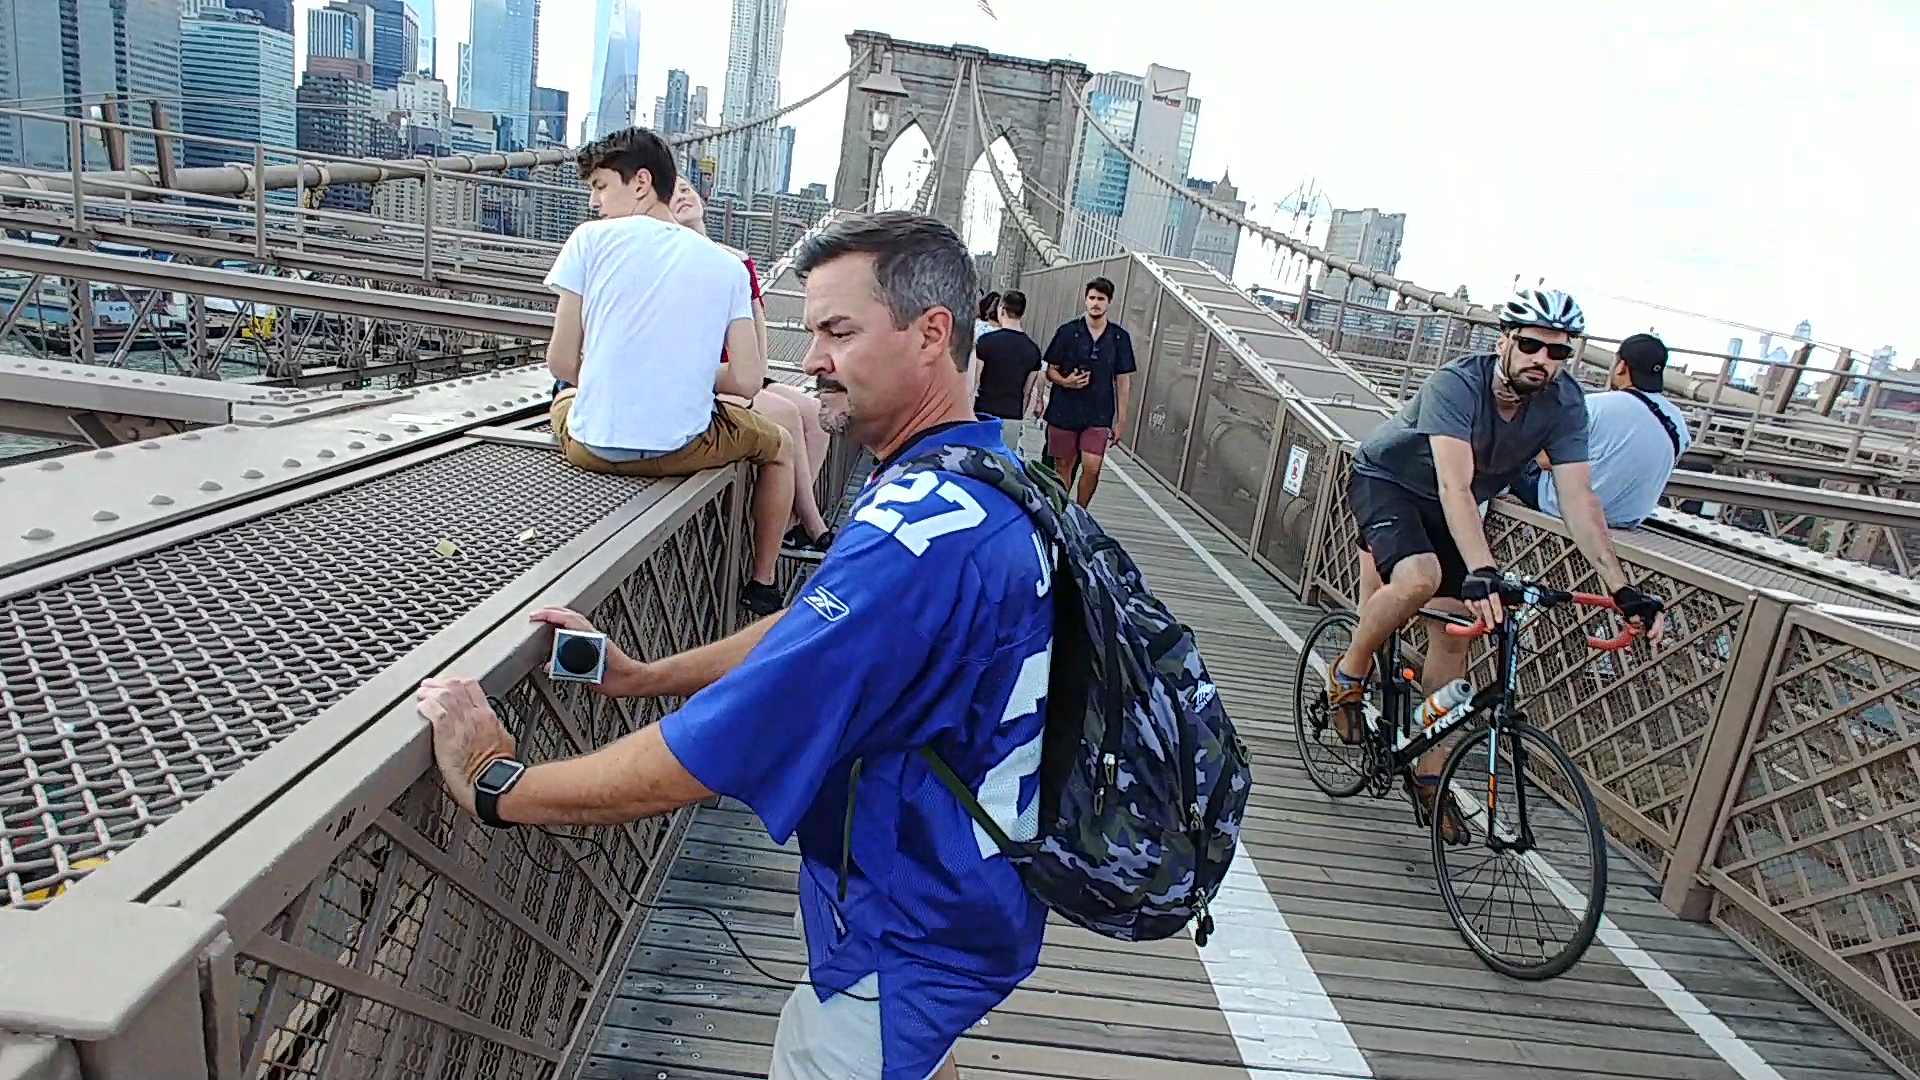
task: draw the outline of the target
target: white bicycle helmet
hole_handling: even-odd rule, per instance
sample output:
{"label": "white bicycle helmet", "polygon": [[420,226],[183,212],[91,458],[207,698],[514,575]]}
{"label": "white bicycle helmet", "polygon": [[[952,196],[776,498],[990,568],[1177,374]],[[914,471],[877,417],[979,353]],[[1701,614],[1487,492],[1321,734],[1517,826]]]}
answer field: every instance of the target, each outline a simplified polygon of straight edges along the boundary
{"label": "white bicycle helmet", "polygon": [[1582,335],[1585,329],[1585,316],[1579,305],[1567,294],[1558,290],[1527,289],[1519,291],[1499,309],[1500,326],[1504,329],[1526,326],[1557,330],[1573,335]]}

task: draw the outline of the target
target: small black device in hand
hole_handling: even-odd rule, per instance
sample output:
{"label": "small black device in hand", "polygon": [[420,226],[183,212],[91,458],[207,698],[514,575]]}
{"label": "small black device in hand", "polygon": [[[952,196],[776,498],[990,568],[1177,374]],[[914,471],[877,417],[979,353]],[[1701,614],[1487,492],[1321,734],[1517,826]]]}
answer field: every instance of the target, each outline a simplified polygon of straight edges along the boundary
{"label": "small black device in hand", "polygon": [[550,680],[595,683],[603,682],[608,662],[608,644],[606,634],[596,632],[556,629],[547,673]]}

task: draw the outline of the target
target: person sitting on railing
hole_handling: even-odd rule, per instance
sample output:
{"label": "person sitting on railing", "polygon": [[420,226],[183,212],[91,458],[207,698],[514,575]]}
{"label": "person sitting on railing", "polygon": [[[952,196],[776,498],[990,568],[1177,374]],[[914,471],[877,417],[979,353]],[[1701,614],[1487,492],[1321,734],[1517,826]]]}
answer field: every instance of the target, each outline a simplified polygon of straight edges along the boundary
{"label": "person sitting on railing", "polygon": [[[789,557],[818,562],[834,539],[819,510],[814,485],[830,439],[819,423],[820,403],[804,390],[763,377],[761,389],[749,400],[722,394],[720,398],[753,410],[778,423],[789,434],[789,445],[795,453],[796,479],[791,527],[783,540],[782,554]],[[678,223],[707,237],[704,200],[684,175],[677,180],[669,208]],[[757,266],[750,255],[722,243],[721,248],[744,262],[752,288],[752,302],[755,334],[763,356],[769,356],[764,304]],[[723,347],[721,361],[724,370],[729,356]]]}
{"label": "person sitting on railing", "polygon": [[[580,175],[591,187],[590,206],[602,219],[577,226],[558,254],[545,281],[559,296],[546,362],[563,384],[551,407],[552,428],[567,461],[588,471],[646,477],[683,476],[745,460],[760,466],[753,493],[754,536],[750,574],[740,601],[757,615],[777,610],[783,602],[774,577],[793,502],[795,452],[780,425],[736,404],[716,400],[716,392],[750,398],[759,391],[766,363],[754,328],[750,280],[739,260],[675,222],[668,207],[678,174],[666,142],[647,128],[628,128],[587,145],[577,155]],[[734,362],[720,365],[723,347]]]}
{"label": "person sitting on railing", "polygon": [[[834,424],[882,461],[884,475],[863,492],[852,519],[794,607],[718,642],[649,663],[611,648],[601,695],[684,699],[679,710],[590,754],[528,766],[473,678],[428,679],[418,691],[441,780],[457,805],[492,825],[617,824],[668,813],[723,793],[751,806],[777,842],[799,837],[798,905],[809,969],[780,1012],[769,1075],[786,1080],[865,1078],[955,1080],[952,1047],[1035,970],[1048,912],[920,752],[931,748],[1017,840],[1038,834],[1038,775],[1055,626],[1052,568],[1027,510],[995,486],[932,463],[887,473],[894,465],[976,447],[1009,458],[999,422],[976,419],[966,388],[974,281],[972,258],[951,227],[926,216],[895,212],[841,219],[805,241],[795,264],[807,281],[806,321],[814,334],[806,368],[819,379]],[[577,611],[545,608],[533,620],[578,631],[592,628]]]}
{"label": "person sitting on railing", "polygon": [[[1508,487],[1527,464],[1544,451],[1560,487],[1569,533],[1625,616],[1649,628],[1649,640],[1657,643],[1662,631],[1659,601],[1633,588],[1616,557],[1592,488],[1582,387],[1561,366],[1574,355],[1571,339],[1585,331],[1585,315],[1571,297],[1558,291],[1525,290],[1500,308],[1501,335],[1494,353],[1462,357],[1435,370],[1399,413],[1367,435],[1356,451],[1347,499],[1358,529],[1361,571],[1359,620],[1349,648],[1326,669],[1329,721],[1345,744],[1361,741],[1374,656],[1425,606],[1471,615],[1493,625],[1501,622],[1500,576],[1477,506]],[[1446,842],[1463,844],[1469,837],[1452,800],[1439,800],[1438,778],[1450,746],[1438,745],[1423,755],[1407,779],[1422,826],[1442,806]],[[1430,633],[1421,684],[1431,692],[1466,675],[1468,638]]]}
{"label": "person sitting on railing", "polygon": [[[1661,339],[1649,334],[1636,334],[1619,343],[1608,391],[1585,395],[1592,488],[1599,500],[1608,525],[1616,529],[1637,529],[1658,505],[1673,468],[1693,442],[1684,414],[1664,396],[1664,370],[1670,354]],[[1525,506],[1559,517],[1560,502],[1554,474],[1543,455],[1514,482],[1510,493]]]}

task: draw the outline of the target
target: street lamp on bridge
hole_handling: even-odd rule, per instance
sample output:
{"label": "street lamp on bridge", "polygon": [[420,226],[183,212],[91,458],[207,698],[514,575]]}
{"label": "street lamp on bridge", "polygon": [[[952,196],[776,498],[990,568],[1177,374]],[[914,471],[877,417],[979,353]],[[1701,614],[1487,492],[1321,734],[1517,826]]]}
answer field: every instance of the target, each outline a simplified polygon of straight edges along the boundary
{"label": "street lamp on bridge", "polygon": [[891,123],[895,102],[909,98],[909,93],[893,70],[891,53],[882,56],[880,70],[864,79],[856,88],[868,101],[870,126],[868,191],[866,210],[877,210],[879,173],[882,157],[881,148]]}

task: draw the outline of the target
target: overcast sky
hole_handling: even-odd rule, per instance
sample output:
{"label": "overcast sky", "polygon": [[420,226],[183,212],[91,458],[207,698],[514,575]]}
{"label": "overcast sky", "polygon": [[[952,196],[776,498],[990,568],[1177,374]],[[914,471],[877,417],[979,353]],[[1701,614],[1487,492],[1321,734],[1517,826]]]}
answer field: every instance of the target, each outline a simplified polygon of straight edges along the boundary
{"label": "overcast sky", "polygon": [[[1443,291],[1464,282],[1480,302],[1502,296],[1516,273],[1573,290],[1608,337],[1657,327],[1672,344],[1717,349],[1749,331],[1623,304],[1608,296],[1638,299],[1787,333],[1805,317],[1817,339],[1865,351],[1891,343],[1903,368],[1920,356],[1920,304],[1900,291],[1920,236],[1912,160],[1920,101],[1920,4],[1907,0],[1507,3],[1192,0],[1182,4],[1081,0],[990,0],[997,21],[970,0],[790,0],[782,65],[783,101],[810,93],[849,65],[845,33],[867,28],[912,41],[979,44],[1002,54],[1079,60],[1092,70],[1143,73],[1150,61],[1192,71],[1191,92],[1203,101],[1192,175],[1216,179],[1227,168],[1258,217],[1309,178],[1340,208],[1375,207],[1408,215],[1400,274]],[[642,1],[641,110],[649,114],[669,68],[684,68],[720,107],[732,5],[714,0]],[[591,68],[592,0],[543,0],[540,82],[570,91],[575,131],[585,108]],[[839,89],[792,116],[799,130],[792,182],[833,182],[846,92]],[[441,76],[452,84],[456,43],[466,38],[468,0],[443,0],[438,12]],[[1274,258],[1246,242],[1236,277],[1243,283],[1273,283]]]}

